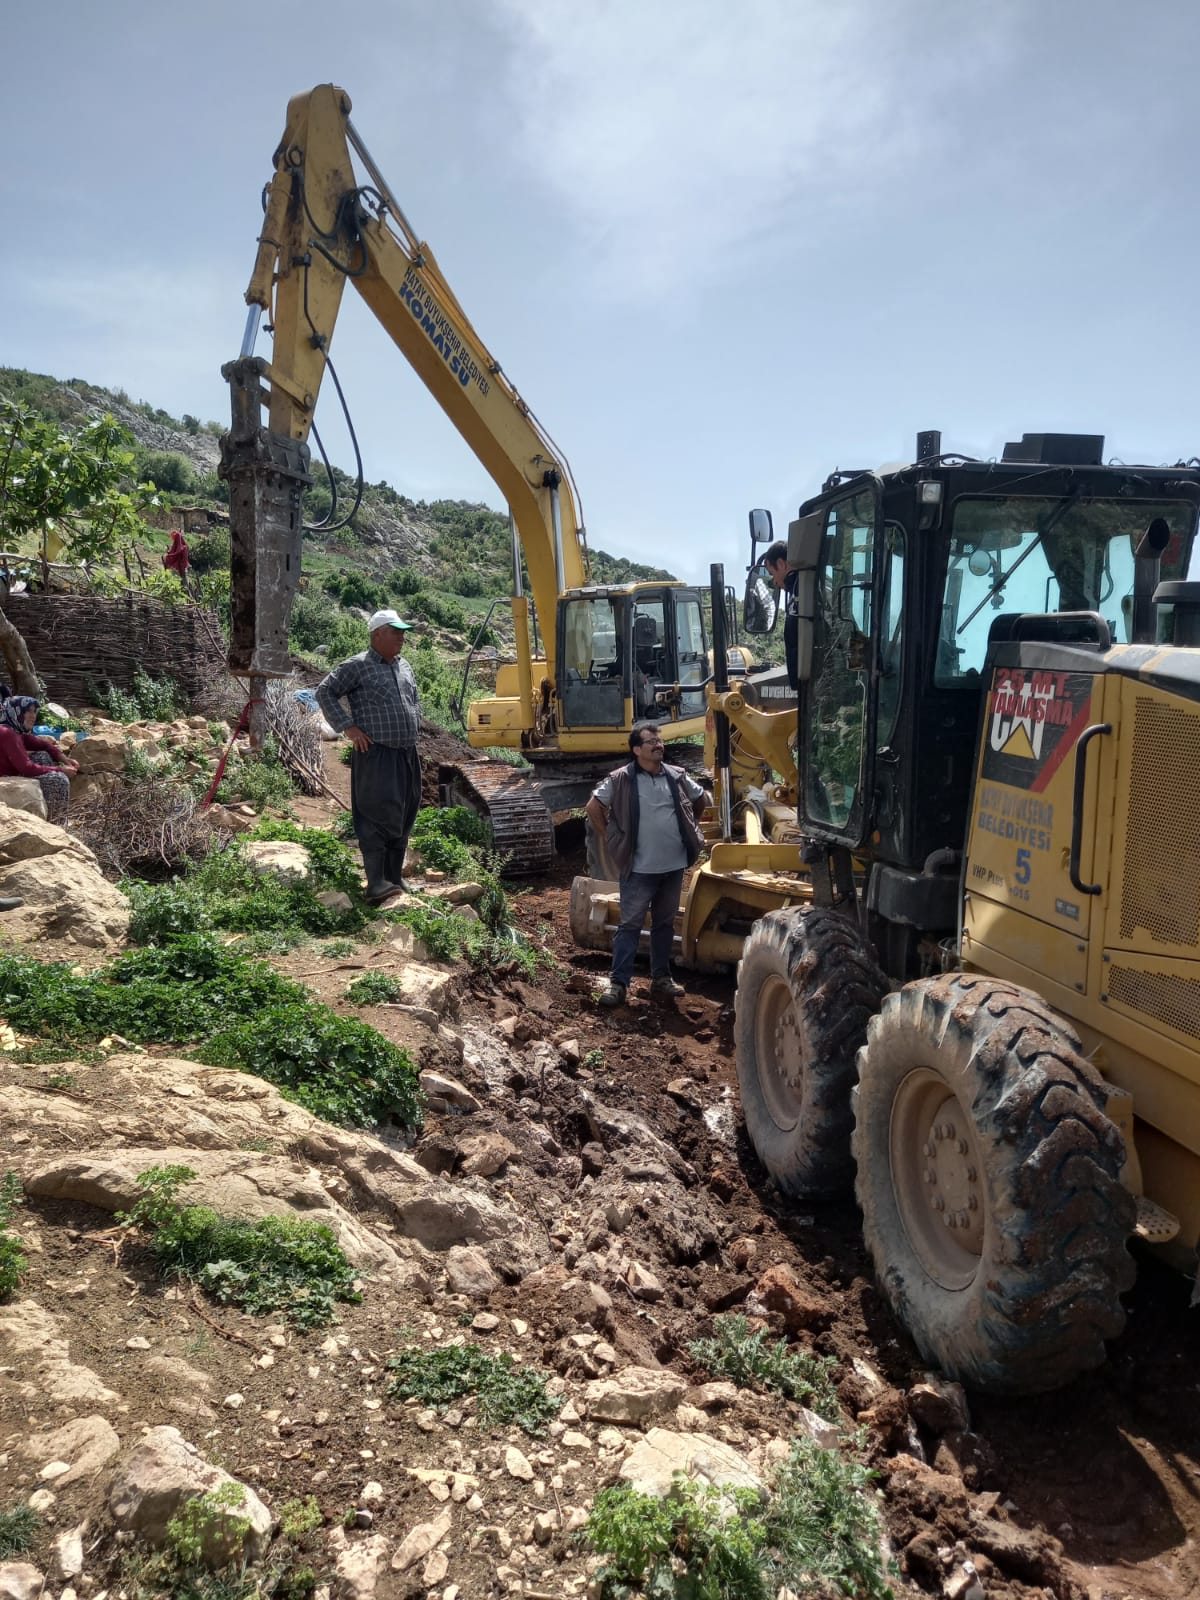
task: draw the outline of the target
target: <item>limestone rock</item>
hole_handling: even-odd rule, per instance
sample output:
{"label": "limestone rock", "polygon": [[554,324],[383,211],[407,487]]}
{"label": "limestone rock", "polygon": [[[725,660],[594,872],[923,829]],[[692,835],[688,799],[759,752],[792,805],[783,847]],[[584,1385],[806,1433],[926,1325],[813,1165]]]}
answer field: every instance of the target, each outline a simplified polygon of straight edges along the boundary
{"label": "limestone rock", "polygon": [[65,1581],[77,1577],[83,1571],[84,1559],[82,1539],[85,1523],[75,1528],[63,1532],[55,1539],[55,1567],[59,1579]]}
{"label": "limestone rock", "polygon": [[388,1541],[383,1534],[375,1534],[361,1540],[347,1541],[343,1529],[336,1529],[331,1544],[336,1551],[334,1580],[332,1586],[332,1600],[372,1600],[387,1558]]}
{"label": "limestone rock", "polygon": [[710,1436],[680,1433],[654,1426],[626,1457],[619,1470],[619,1477],[637,1491],[663,1498],[670,1492],[675,1472],[681,1472],[691,1479],[720,1488],[746,1488],[762,1493],[763,1484],[746,1460],[728,1445]]}
{"label": "limestone rock", "polygon": [[78,762],[81,774],[104,773],[121,773],[125,768],[128,742],[122,733],[99,731],[89,734],[85,739],[77,739],[73,747],[73,758]]}
{"label": "limestone rock", "polygon": [[43,820],[47,819],[47,809],[41,785],[35,778],[3,777],[0,781],[0,803],[14,810],[27,812]]}
{"label": "limestone rock", "polygon": [[463,1158],[462,1169],[464,1175],[490,1177],[499,1171],[511,1160],[519,1156],[519,1148],[505,1137],[497,1132],[484,1132],[461,1141],[458,1148]]}
{"label": "limestone rock", "polygon": [[38,1568],[27,1562],[19,1561],[0,1561],[0,1600],[39,1600],[44,1592],[45,1580]]}
{"label": "limestone rock", "polygon": [[68,1463],[66,1472],[56,1476],[55,1487],[60,1489],[78,1480],[92,1476],[119,1452],[120,1442],[117,1432],[102,1415],[88,1415],[75,1418],[50,1432],[34,1435],[22,1441],[18,1448],[27,1460],[42,1463],[57,1461]]}
{"label": "limestone rock", "polygon": [[534,1476],[533,1468],[523,1452],[514,1446],[508,1446],[505,1452],[505,1469],[511,1477],[522,1481],[531,1482]]}
{"label": "limestone rock", "polygon": [[446,1269],[447,1287],[450,1293],[465,1295],[472,1299],[485,1299],[500,1286],[500,1280],[482,1250],[473,1246],[454,1246],[447,1251]]}
{"label": "limestone rock", "polygon": [[21,895],[26,905],[5,915],[5,932],[22,942],[34,942],[44,938],[67,939],[92,948],[105,948],[124,939],[129,923],[129,904],[120,891],[103,877],[94,854],[75,836],[29,812],[0,803],[0,896]]}
{"label": "limestone rock", "polygon": [[484,886],[476,882],[467,881],[456,884],[441,893],[440,898],[451,904],[457,905],[473,903],[481,898],[485,892]]}
{"label": "limestone rock", "polygon": [[639,1263],[632,1262],[626,1275],[626,1281],[634,1296],[640,1299],[653,1302],[663,1299],[665,1292],[663,1285],[654,1273]]}
{"label": "limestone rock", "polygon": [[405,924],[398,924],[394,936],[385,947],[394,954],[406,960],[421,962],[428,962],[430,958],[429,951],[423,941],[418,937],[413,928]]}
{"label": "limestone rock", "polygon": [[271,1514],[252,1490],[209,1462],[171,1426],[152,1427],[119,1466],[109,1492],[109,1509],[118,1528],[138,1534],[145,1542],[157,1547],[165,1544],[168,1523],[186,1502],[232,1485],[240,1492],[240,1502],[228,1507],[215,1506],[202,1531],[202,1556],[206,1563],[215,1567],[234,1559],[258,1560],[267,1552],[272,1526]]}
{"label": "limestone rock", "polygon": [[454,972],[440,967],[430,966],[414,961],[404,966],[395,974],[401,989],[400,1003],[416,1010],[428,1011],[436,1018],[457,1014],[460,1006],[459,987],[460,980]]}
{"label": "limestone rock", "polygon": [[416,1525],[410,1530],[392,1558],[391,1567],[393,1571],[403,1572],[418,1562],[424,1560],[449,1533],[452,1523],[450,1512],[445,1510],[434,1521]]}
{"label": "limestone rock", "polygon": [[241,857],[258,875],[272,877],[285,884],[304,884],[311,878],[311,863],[308,852],[302,844],[292,841],[255,840],[241,845]]}
{"label": "limestone rock", "polygon": [[63,1405],[103,1405],[118,1401],[121,1396],[105,1386],[94,1371],[69,1360],[67,1340],[60,1335],[58,1320],[34,1301],[23,1300],[0,1305],[0,1349],[4,1352],[5,1372],[0,1375],[0,1400],[10,1386],[26,1398],[41,1397]]}
{"label": "limestone rock", "polygon": [[630,1365],[611,1377],[592,1380],[586,1386],[585,1393],[588,1412],[592,1420],[630,1424],[636,1424],[675,1408],[685,1393],[686,1384],[673,1373]]}
{"label": "limestone rock", "polygon": [[453,1111],[469,1113],[480,1110],[480,1102],[462,1083],[446,1074],[427,1069],[419,1073],[419,1083],[426,1096],[430,1109],[436,1111]]}

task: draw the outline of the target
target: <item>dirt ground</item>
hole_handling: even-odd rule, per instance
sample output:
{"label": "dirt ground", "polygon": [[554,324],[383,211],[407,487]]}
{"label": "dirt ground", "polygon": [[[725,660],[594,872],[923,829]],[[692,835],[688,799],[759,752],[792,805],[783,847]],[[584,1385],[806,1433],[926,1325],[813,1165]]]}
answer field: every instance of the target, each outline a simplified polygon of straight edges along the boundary
{"label": "dirt ground", "polygon": [[[608,960],[573,947],[567,919],[571,878],[584,867],[578,827],[563,819],[560,868],[514,895],[514,916],[525,935],[551,957],[535,982],[462,974],[456,1027],[496,1030],[502,1019],[529,1016],[542,1039],[577,1039],[581,1078],[540,1094],[518,1082],[477,1116],[431,1115],[413,1154],[432,1172],[476,1128],[499,1129],[522,1146],[521,1178],[496,1180],[518,1204],[570,1208],[576,1196],[558,1173],[581,1159],[590,1136],[579,1093],[637,1115],[688,1167],[696,1213],[714,1207],[730,1225],[725,1246],[705,1245],[676,1266],[655,1258],[665,1297],[652,1309],[615,1295],[603,1332],[624,1362],[662,1363],[699,1383],[686,1344],[709,1331],[714,1314],[741,1308],[765,1266],[786,1264],[822,1309],[807,1344],[838,1361],[839,1399],[861,1426],[882,1493],[888,1537],[901,1565],[898,1588],[942,1595],[956,1542],[974,1552],[988,1600],[1183,1599],[1200,1594],[1200,1353],[1188,1285],[1143,1257],[1124,1335],[1112,1345],[1108,1365],[1058,1393],[1019,1403],[970,1394],[971,1430],[956,1460],[909,1422],[902,1395],[923,1376],[921,1361],[874,1288],[852,1201],[797,1208],[768,1186],[740,1123],[732,1047],[733,979],[683,976],[687,993],[679,1002],[651,1003],[642,974],[624,1011],[604,1013],[592,1001]],[[400,1539],[412,1524],[452,1510],[460,1600],[504,1593],[492,1525],[513,1530],[543,1511],[586,1505],[619,1462],[594,1439],[591,1454],[522,1439],[536,1478],[513,1482],[503,1469],[504,1445],[467,1417],[438,1417],[387,1399],[385,1357],[405,1340],[444,1341],[472,1321],[469,1303],[419,1289],[400,1297],[370,1293],[325,1335],[301,1336],[223,1311],[186,1290],[164,1290],[144,1250],[113,1244],[110,1215],[85,1205],[39,1199],[25,1210],[38,1238],[25,1291],[42,1306],[87,1308],[71,1325],[71,1354],[119,1392],[128,1424],[170,1422],[273,1503],[314,1494],[330,1527],[360,1502],[368,1479],[386,1485],[373,1530]],[[498,1328],[468,1336],[567,1375],[562,1353],[578,1324],[553,1283],[536,1289],[512,1276],[487,1302]],[[365,943],[343,960],[299,951],[279,962],[327,1003],[349,1012],[344,987],[362,970],[388,964],[387,951]],[[585,1560],[576,1542],[554,1538],[526,1594],[582,1593]],[[744,1395],[726,1422],[730,1440],[798,1427],[794,1406]],[[435,1068],[455,1072],[454,1060],[400,1011],[354,1010]],[[102,1110],[102,1074],[80,1074],[68,1093]],[[0,1455],[0,1497],[24,1482],[19,1460]],[[62,1496],[59,1525],[92,1511],[80,1489]],[[296,804],[305,823],[326,823],[336,806],[323,799]],[[484,1491],[488,1527],[463,1504],[468,1478]],[[458,754],[450,736],[422,750],[429,764]],[[10,1069],[13,1082],[31,1082],[53,1068]],[[427,1592],[406,1582],[380,1590],[381,1598]],[[169,1361],[152,1372],[138,1340]],[[329,761],[331,784],[340,790],[349,770]],[[449,1506],[442,1492],[448,1473],[462,1476]],[[545,1219],[546,1239],[561,1251],[552,1209]],[[90,1567],[98,1583],[118,1578],[118,1569]]]}

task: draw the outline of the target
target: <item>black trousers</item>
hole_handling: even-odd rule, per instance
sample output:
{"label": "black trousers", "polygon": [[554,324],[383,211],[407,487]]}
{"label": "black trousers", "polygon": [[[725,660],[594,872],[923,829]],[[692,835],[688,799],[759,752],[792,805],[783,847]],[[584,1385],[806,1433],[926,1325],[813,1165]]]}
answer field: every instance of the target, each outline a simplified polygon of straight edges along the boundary
{"label": "black trousers", "polygon": [[365,752],[353,751],[351,766],[351,805],[353,820],[367,876],[367,894],[373,895],[401,881],[407,843],[421,800],[421,770],[417,750],[372,743]]}

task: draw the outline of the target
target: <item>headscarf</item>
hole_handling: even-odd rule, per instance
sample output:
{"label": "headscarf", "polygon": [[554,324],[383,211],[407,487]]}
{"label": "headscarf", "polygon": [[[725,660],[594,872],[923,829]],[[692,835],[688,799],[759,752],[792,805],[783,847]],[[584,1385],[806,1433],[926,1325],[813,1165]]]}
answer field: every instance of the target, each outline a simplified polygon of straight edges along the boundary
{"label": "headscarf", "polygon": [[37,710],[39,702],[36,698],[25,695],[10,695],[0,706],[0,723],[14,729],[19,733],[24,734],[28,731],[25,727],[23,719],[30,708]]}

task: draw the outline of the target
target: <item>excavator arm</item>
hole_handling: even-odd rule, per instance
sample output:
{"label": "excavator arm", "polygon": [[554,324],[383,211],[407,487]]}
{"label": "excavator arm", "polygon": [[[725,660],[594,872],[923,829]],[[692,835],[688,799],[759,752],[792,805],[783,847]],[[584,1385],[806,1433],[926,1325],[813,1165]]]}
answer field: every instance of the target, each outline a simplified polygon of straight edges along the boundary
{"label": "excavator arm", "polygon": [[[242,355],[222,369],[232,388],[233,425],[224,442],[221,473],[231,483],[232,587],[231,666],[263,677],[287,674],[287,620],[300,574],[302,496],[309,477],[308,439],[344,288],[351,282],[501,490],[513,516],[546,646],[545,678],[555,683],[555,607],[561,591],[587,583],[586,550],[568,467],[470,324],[426,244],[418,240],[350,121],[350,98],[337,86],[323,85],[291,100],[266,197],[264,225],[246,299],[251,308]],[[534,692],[525,601],[516,583],[513,604],[522,700],[527,702],[531,727]],[[263,312],[274,336],[270,360],[253,357],[254,337]],[[351,147],[370,176],[367,184],[356,182]]]}

